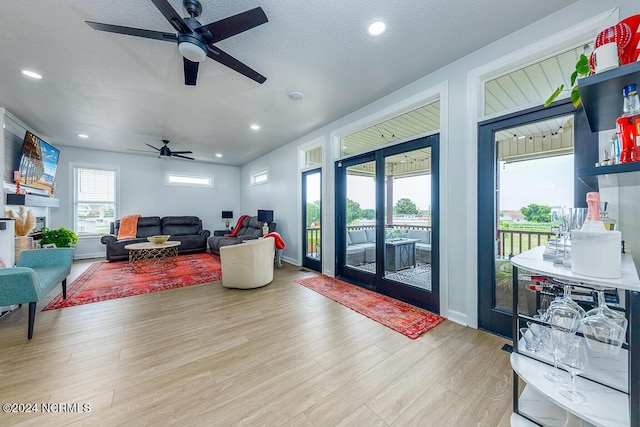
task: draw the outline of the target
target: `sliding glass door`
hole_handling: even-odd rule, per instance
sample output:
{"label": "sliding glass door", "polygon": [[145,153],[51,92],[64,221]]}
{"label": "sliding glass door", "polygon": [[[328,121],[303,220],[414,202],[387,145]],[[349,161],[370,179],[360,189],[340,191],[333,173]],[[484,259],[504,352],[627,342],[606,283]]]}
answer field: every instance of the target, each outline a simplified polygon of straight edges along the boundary
{"label": "sliding glass door", "polygon": [[383,149],[338,162],[336,166],[336,237],[337,247],[336,270],[338,275],[362,286],[436,312],[439,312],[438,259],[438,187],[437,168],[438,134]]}

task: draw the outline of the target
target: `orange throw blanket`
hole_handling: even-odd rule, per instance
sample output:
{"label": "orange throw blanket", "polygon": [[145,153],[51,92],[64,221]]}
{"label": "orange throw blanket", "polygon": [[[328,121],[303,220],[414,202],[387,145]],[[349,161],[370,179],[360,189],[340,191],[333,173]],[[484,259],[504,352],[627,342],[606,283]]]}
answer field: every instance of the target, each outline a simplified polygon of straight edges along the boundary
{"label": "orange throw blanket", "polygon": [[270,237],[274,238],[275,240],[275,245],[276,249],[282,250],[286,247],[285,243],[279,234],[280,233],[274,232],[272,232],[264,236],[265,238]]}
{"label": "orange throw blanket", "polygon": [[136,238],[137,232],[137,227],[138,219],[140,216],[138,213],[133,215],[126,215],[121,218],[118,233],[117,240],[122,240],[127,239]]}
{"label": "orange throw blanket", "polygon": [[236,225],[232,232],[228,234],[225,234],[225,237],[236,237],[240,230],[242,224],[245,219],[250,217],[250,215],[241,215],[238,220]]}

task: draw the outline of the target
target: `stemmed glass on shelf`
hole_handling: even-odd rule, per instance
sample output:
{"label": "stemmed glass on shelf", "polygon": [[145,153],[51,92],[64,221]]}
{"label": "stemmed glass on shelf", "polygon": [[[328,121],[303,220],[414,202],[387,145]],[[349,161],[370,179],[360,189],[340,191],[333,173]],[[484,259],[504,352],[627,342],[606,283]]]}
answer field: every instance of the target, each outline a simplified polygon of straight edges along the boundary
{"label": "stemmed glass on shelf", "polygon": [[566,348],[567,340],[574,336],[578,329],[581,321],[585,315],[585,311],[576,302],[571,299],[571,285],[567,283],[563,283],[564,287],[564,293],[563,297],[556,298],[545,312],[545,320],[550,324],[551,328],[550,338],[547,342],[547,348],[552,352],[554,361],[554,368],[544,373],[545,377],[553,382],[562,384],[566,383],[566,378],[559,373],[558,368],[558,364],[559,360],[563,355]]}
{"label": "stemmed glass on shelf", "polygon": [[571,267],[571,260],[572,246],[571,233],[575,230],[581,230],[587,216],[587,208],[570,208],[568,211],[567,229],[566,229],[564,242],[563,265],[567,267]]}
{"label": "stemmed glass on shelf", "polygon": [[564,248],[563,243],[565,231],[565,226],[564,228],[565,221],[564,208],[552,208],[550,213],[551,219],[551,230],[555,233],[556,237],[555,242],[555,255],[553,259],[553,263],[562,263],[563,261]]}
{"label": "stemmed glass on shelf", "polygon": [[575,376],[585,371],[588,364],[588,356],[586,346],[584,340],[578,336],[572,335],[564,342],[565,348],[563,354],[560,358],[560,364],[571,374],[571,382],[569,388],[560,390],[560,394],[575,403],[583,404],[587,402],[587,398],[581,393],[575,390]]}

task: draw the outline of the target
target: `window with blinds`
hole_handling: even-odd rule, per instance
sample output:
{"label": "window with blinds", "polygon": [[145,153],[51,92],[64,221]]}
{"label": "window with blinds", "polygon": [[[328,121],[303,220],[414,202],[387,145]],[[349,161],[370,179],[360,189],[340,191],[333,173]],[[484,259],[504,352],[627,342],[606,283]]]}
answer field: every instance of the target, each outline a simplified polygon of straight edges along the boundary
{"label": "window with blinds", "polygon": [[109,233],[110,222],[116,221],[116,183],[117,169],[102,169],[79,167],[74,167],[74,231],[80,236],[101,235]]}

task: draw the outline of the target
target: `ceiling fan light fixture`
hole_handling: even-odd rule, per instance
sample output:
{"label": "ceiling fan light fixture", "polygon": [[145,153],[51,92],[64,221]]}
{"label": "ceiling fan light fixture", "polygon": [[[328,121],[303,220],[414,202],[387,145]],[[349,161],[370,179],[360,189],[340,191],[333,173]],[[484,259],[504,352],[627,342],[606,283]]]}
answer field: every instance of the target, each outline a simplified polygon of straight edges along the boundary
{"label": "ceiling fan light fixture", "polygon": [[367,31],[368,35],[372,37],[376,37],[380,36],[385,33],[386,29],[386,25],[383,21],[379,20],[373,22],[368,26]]}
{"label": "ceiling fan light fixture", "polygon": [[303,97],[304,99],[304,94],[302,92],[298,91],[290,91],[288,95],[291,99],[296,100],[301,100]]}
{"label": "ceiling fan light fixture", "polygon": [[33,71],[24,69],[24,70],[21,71],[22,74],[33,79],[38,79],[36,80],[42,79],[42,75]]}
{"label": "ceiling fan light fixture", "polygon": [[183,57],[190,61],[198,63],[204,61],[207,56],[203,45],[201,46],[198,40],[189,36],[187,41],[179,41],[178,48]]}

